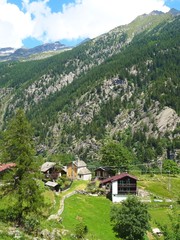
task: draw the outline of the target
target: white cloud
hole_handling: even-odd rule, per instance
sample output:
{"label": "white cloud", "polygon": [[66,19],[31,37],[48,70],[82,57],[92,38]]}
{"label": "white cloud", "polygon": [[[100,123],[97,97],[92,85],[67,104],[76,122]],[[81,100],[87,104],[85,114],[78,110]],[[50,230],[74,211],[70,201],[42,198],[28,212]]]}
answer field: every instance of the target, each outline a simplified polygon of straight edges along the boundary
{"label": "white cloud", "polygon": [[33,37],[45,42],[56,41],[62,39],[70,39],[68,40],[79,38],[88,37],[92,38],[110,30],[117,26],[128,23],[134,19],[135,17],[144,13],[148,13],[154,10],[158,10],[166,12],[170,9],[165,6],[165,0],[76,0],[75,3],[64,4],[62,12],[54,13],[51,10],[48,6],[49,0],[42,0],[30,2],[29,0],[23,0],[23,11],[19,9],[16,5],[7,3],[7,0],[0,0],[0,47],[8,46],[19,47],[22,45],[22,40],[29,36]]}
{"label": "white cloud", "polygon": [[6,46],[20,47],[22,44],[22,40],[30,35],[32,30],[31,18],[29,14],[30,13],[23,13],[16,5],[8,3],[7,2],[6,0],[0,0],[0,47],[8,47]]}

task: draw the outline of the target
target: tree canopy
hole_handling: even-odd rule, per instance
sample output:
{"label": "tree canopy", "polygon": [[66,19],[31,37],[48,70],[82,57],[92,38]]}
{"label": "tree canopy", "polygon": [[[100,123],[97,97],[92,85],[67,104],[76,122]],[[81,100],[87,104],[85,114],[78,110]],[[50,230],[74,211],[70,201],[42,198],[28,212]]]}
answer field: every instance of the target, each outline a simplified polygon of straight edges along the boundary
{"label": "tree canopy", "polygon": [[150,228],[149,219],[150,221],[150,216],[148,212],[147,207],[144,203],[140,202],[136,196],[130,196],[126,199],[128,200],[123,201],[122,205],[113,205],[111,211],[111,220],[113,227],[114,230],[120,238],[127,240],[143,240],[146,232]]}
{"label": "tree canopy", "polygon": [[101,150],[102,157],[101,160],[102,164],[108,166],[113,166],[118,168],[118,170],[123,171],[129,169],[129,164],[132,163],[133,159],[133,156],[129,150],[121,143],[117,141],[113,141],[111,140],[104,144]]}

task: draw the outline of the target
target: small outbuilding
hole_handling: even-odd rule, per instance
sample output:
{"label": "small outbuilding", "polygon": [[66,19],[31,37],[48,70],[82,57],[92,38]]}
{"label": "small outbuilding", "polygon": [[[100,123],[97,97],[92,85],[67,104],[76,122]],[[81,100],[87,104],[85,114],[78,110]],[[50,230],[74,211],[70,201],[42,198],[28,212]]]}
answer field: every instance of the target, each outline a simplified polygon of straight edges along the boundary
{"label": "small outbuilding", "polygon": [[110,167],[106,166],[102,166],[98,168],[95,170],[95,177],[100,180],[101,180],[111,177],[115,174],[115,171]]}
{"label": "small outbuilding", "polygon": [[52,190],[59,191],[60,185],[58,183],[51,181],[49,181],[44,184],[47,186]]}
{"label": "small outbuilding", "polygon": [[41,172],[45,173],[49,173],[53,172],[54,168],[54,166],[57,164],[54,162],[45,162],[41,167]]}

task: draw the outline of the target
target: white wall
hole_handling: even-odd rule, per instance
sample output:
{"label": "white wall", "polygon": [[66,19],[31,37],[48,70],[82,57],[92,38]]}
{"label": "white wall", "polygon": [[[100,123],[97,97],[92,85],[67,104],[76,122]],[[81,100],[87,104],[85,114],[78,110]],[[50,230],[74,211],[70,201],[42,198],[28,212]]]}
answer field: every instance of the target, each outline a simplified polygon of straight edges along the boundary
{"label": "white wall", "polygon": [[112,202],[115,202],[113,203],[118,202],[119,202],[123,201],[127,199],[127,195],[118,195],[118,181],[114,181],[113,183],[112,181]]}
{"label": "white wall", "polygon": [[115,203],[121,202],[127,199],[128,196],[126,195],[112,195],[112,202]]}
{"label": "white wall", "polygon": [[115,195],[113,194],[117,195],[118,193],[118,183],[119,182],[115,181],[113,182],[112,183],[112,195]]}
{"label": "white wall", "polygon": [[91,174],[86,174],[88,175],[80,175],[82,176],[78,178],[80,179],[89,181],[90,179],[91,181],[92,175]]}

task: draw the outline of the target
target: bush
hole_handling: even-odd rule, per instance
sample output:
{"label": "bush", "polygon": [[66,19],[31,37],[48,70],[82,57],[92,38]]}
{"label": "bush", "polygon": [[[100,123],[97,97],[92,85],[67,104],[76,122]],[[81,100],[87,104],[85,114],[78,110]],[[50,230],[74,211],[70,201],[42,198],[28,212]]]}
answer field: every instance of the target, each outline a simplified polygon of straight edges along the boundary
{"label": "bush", "polygon": [[33,232],[37,234],[37,233],[39,230],[40,223],[38,219],[37,220],[37,216],[33,216],[35,217],[27,217],[24,224],[25,231],[29,234]]}
{"label": "bush", "polygon": [[87,234],[88,230],[87,226],[81,221],[80,222],[76,224],[75,229],[75,235],[77,239],[80,239],[85,238],[83,237]]}

